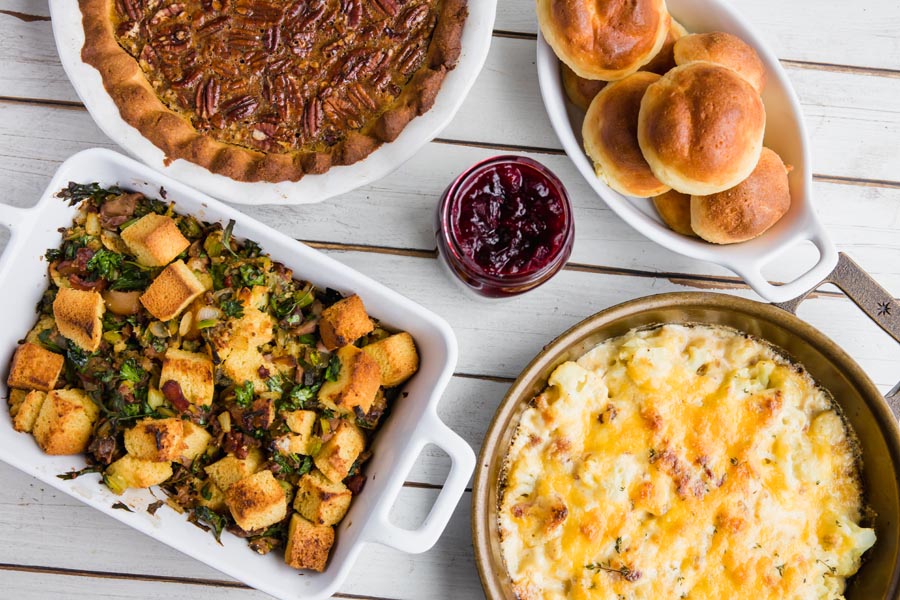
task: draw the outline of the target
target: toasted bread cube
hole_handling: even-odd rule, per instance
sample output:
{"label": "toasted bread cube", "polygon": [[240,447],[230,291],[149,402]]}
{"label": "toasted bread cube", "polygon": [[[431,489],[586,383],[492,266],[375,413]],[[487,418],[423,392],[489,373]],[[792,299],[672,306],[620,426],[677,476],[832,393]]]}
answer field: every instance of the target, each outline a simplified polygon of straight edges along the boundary
{"label": "toasted bread cube", "polygon": [[39,390],[31,390],[25,397],[21,404],[14,411],[10,407],[10,413],[13,418],[13,428],[17,431],[24,431],[30,433],[33,428],[35,422],[47,397],[47,392],[43,392]]}
{"label": "toasted bread cube", "polygon": [[404,331],[379,341],[365,346],[362,350],[375,359],[380,368],[381,376],[381,385],[385,387],[393,387],[405,381],[418,370],[419,358],[412,336]]}
{"label": "toasted bread cube", "polygon": [[313,411],[301,410],[283,413],[286,424],[292,433],[277,438],[274,443],[277,449],[284,454],[298,454],[307,455],[311,454],[311,443],[313,439],[313,429],[317,419],[317,414]]}
{"label": "toasted bread cube", "polygon": [[141,218],[126,228],[121,233],[121,237],[130,251],[135,255],[137,262],[145,266],[158,267],[167,265],[180,254],[189,247],[190,243],[182,234],[174,220],[167,216],[150,213]]}
{"label": "toasted bread cube", "polygon": [[321,525],[335,525],[342,519],[348,510],[352,499],[352,492],[341,482],[330,482],[318,469],[299,478],[297,486],[297,493],[294,501],[293,508],[309,521]]}
{"label": "toasted bread cube", "polygon": [[177,316],[197,297],[204,292],[205,288],[187,265],[183,261],[179,260],[168,265],[154,280],[140,298],[140,302],[153,316],[161,321],[167,321]]}
{"label": "toasted bread cube", "polygon": [[7,398],[7,402],[11,416],[15,417],[20,407],[29,393],[30,390],[13,388],[9,388],[9,397]]}
{"label": "toasted bread cube", "polygon": [[240,385],[247,381],[252,382],[255,393],[262,393],[268,390],[265,380],[260,376],[260,367],[271,371],[271,361],[265,358],[256,346],[251,345],[247,338],[242,336],[234,336],[229,341],[229,345],[219,352],[219,356],[222,361],[219,366],[223,374],[237,384]]}
{"label": "toasted bread cube", "polygon": [[355,414],[357,406],[363,416],[368,412],[381,384],[381,373],[376,360],[353,345],[338,349],[336,353],[342,365],[336,381],[326,381],[319,390],[318,397],[319,402],[328,408],[346,414]]}
{"label": "toasted bread cube", "polygon": [[341,300],[322,311],[319,323],[319,332],[324,346],[330,351],[354,343],[358,338],[374,330],[374,325],[366,312],[363,302],[357,294]]}
{"label": "toasted bread cube", "polygon": [[197,425],[190,421],[183,421],[183,438],[184,444],[181,456],[177,462],[192,461],[205,452],[212,437],[210,433],[204,428]]}
{"label": "toasted bread cube", "polygon": [[13,418],[13,425],[15,430],[22,432],[31,432],[37,419],[43,404],[48,393],[37,390],[31,390],[24,398],[14,409],[11,405],[10,411]]}
{"label": "toasted bread cube", "polygon": [[225,457],[216,462],[209,465],[204,469],[211,480],[223,491],[227,491],[230,486],[241,479],[258,471],[263,461],[262,453],[258,449],[252,448],[245,459],[239,459],[231,455]]}
{"label": "toasted bread cube", "polygon": [[222,512],[226,509],[225,496],[224,492],[212,481],[208,480],[194,479],[194,487],[198,495],[197,501],[200,506],[204,506],[216,512]]}
{"label": "toasted bread cube", "polygon": [[207,355],[170,348],[166,351],[160,376],[160,383],[161,387],[169,381],[175,381],[179,386],[182,394],[187,401],[195,405],[210,406],[213,400],[214,388],[213,363]]}
{"label": "toasted bread cube", "polygon": [[78,454],[85,451],[91,438],[94,422],[98,419],[99,410],[97,406],[82,390],[74,389],[52,390],[44,400],[32,430],[34,436],[38,444],[45,453],[53,455],[65,455]]}
{"label": "toasted bread cube", "polygon": [[307,520],[295,512],[290,519],[285,550],[285,561],[288,566],[297,569],[309,569],[319,572],[324,571],[330,550],[334,542],[334,531],[331,526],[317,525]]}
{"label": "toasted bread cube", "polygon": [[124,439],[126,451],[135,458],[157,462],[170,462],[179,458],[185,449],[183,420],[176,418],[157,419],[145,418],[124,433]]}
{"label": "toasted bread cube", "polygon": [[12,388],[36,389],[47,392],[53,389],[57,383],[59,375],[64,365],[64,359],[62,355],[51,352],[36,344],[26,342],[16,350],[11,365],[7,383]]}
{"label": "toasted bread cube", "polygon": [[100,294],[93,291],[84,291],[71,288],[62,288],[58,292],[53,304],[53,314],[60,334],[73,342],[82,349],[89,352],[97,351],[102,338],[102,317],[105,311],[105,304]]}
{"label": "toasted bread cube", "polygon": [[243,288],[237,293],[237,298],[244,308],[242,317],[233,322],[232,330],[247,339],[249,347],[257,347],[270,342],[274,336],[274,319],[264,310],[268,303],[269,288],[262,286],[255,286],[251,289]]}
{"label": "toasted bread cube", "polygon": [[287,513],[287,502],[285,492],[280,483],[275,478],[270,470],[263,470],[243,478],[230,486],[225,492],[225,498],[226,504],[238,526],[245,531],[252,531],[266,528],[284,519]]}
{"label": "toasted bread cube", "polygon": [[342,419],[331,437],[322,447],[314,459],[315,466],[332,482],[339,482],[346,478],[354,462],[364,449],[365,445],[365,438],[359,427],[347,420]]}
{"label": "toasted bread cube", "polygon": [[146,488],[163,483],[173,475],[171,463],[165,462],[157,462],[139,459],[127,453],[126,455],[109,465],[104,474],[104,480],[111,491],[117,494],[122,494],[126,488]]}

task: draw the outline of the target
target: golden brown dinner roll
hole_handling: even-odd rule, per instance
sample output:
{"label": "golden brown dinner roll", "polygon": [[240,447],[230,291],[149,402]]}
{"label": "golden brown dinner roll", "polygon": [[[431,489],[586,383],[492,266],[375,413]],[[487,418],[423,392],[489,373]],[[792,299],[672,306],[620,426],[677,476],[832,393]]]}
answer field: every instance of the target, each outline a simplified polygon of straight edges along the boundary
{"label": "golden brown dinner roll", "polygon": [[650,61],[639,70],[653,72],[662,75],[677,66],[674,57],[674,48],[675,42],[688,34],[685,28],[679,23],[673,19],[670,19],[670,24],[667,35],[659,52]]}
{"label": "golden brown dinner roll", "polygon": [[576,74],[587,79],[618,80],[636,71],[658,53],[666,38],[670,19],[663,0],[537,0],[537,15],[543,36],[559,58],[571,67]]}
{"label": "golden brown dinner roll", "polygon": [[697,237],[691,226],[691,196],[670,189],[669,191],[654,197],[653,202],[655,208],[666,225],[675,232],[684,235]]}
{"label": "golden brown dinner roll", "polygon": [[587,110],[591,102],[598,92],[605,86],[607,82],[599,80],[591,80],[580,77],[571,70],[566,64],[561,62],[561,76],[564,89],[569,100],[584,111]]}
{"label": "golden brown dinner roll", "polygon": [[730,189],[747,177],[757,164],[761,150],[766,119],[765,110],[760,96],[750,84],[731,69],[706,62],[695,62],[677,67],[648,87],[641,102],[638,126],[638,140],[643,154],[656,178],[676,190],[687,194],[706,195]]}
{"label": "golden brown dinner roll", "polygon": [[760,235],[770,228],[788,211],[791,201],[788,179],[788,169],[774,151],[764,147],[757,165],[750,176],[733,188],[712,195],[691,197],[691,227],[702,238],[713,243],[728,244],[750,240]]}
{"label": "golden brown dinner roll", "polygon": [[637,140],[638,119],[642,97],[649,86],[661,78],[658,74],[646,72],[638,72],[618,81],[609,84],[596,95],[587,112],[582,129],[585,149],[588,155],[593,160],[596,174],[613,189],[625,195],[644,197],[655,196],[669,189],[655,177],[643,156]]}
{"label": "golden brown dinner roll", "polygon": [[677,65],[682,65],[696,61],[708,61],[733,69],[750,82],[760,94],[764,88],[766,77],[765,67],[755,50],[740,38],[734,35],[723,32],[713,32],[711,33],[693,34],[682,37],[674,45],[674,60]]}

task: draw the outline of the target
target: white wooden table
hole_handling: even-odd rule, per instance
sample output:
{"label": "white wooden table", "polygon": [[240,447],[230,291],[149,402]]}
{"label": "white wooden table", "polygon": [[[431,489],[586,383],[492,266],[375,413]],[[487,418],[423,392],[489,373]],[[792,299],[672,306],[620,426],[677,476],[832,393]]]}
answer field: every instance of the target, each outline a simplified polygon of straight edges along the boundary
{"label": "white wooden table", "polygon": [[[618,219],[589,189],[562,153],[542,108],[534,64],[536,26],[532,0],[501,0],[491,52],[485,68],[458,116],[436,141],[383,181],[319,205],[294,208],[271,206],[246,209],[249,214],[360,269],[446,317],[461,342],[458,371],[439,408],[443,418],[478,450],[489,420],[512,379],[548,340],[592,313],[630,298],[668,291],[705,289],[752,297],[753,293],[723,269],[677,256],[649,242]],[[783,60],[802,103],[812,143],[817,210],[841,250],[848,252],[896,296],[900,294],[900,1],[870,0],[853,4],[815,0],[734,0]],[[0,463],[0,599],[84,598],[248,599],[265,597]],[[567,185],[576,209],[576,243],[568,269],[539,290],[501,305],[473,304],[445,277],[436,260],[432,226],[433,205],[448,182],[465,167],[490,155],[512,152],[528,155],[550,166]],[[0,0],[0,201],[24,207],[34,204],[60,162],[77,151],[94,146],[115,147],[92,122],[65,76],[56,55],[46,2],[35,0]],[[442,540],[430,551],[416,557],[375,546],[366,548],[338,597],[466,599],[482,597],[470,541],[470,493],[465,494]],[[900,378],[900,349],[844,298],[827,289],[803,305],[800,315],[827,333],[856,358],[884,392]],[[398,523],[414,527],[425,515],[448,468],[446,457],[433,447],[420,458],[393,511]],[[767,273],[775,280],[788,275],[786,259]]]}

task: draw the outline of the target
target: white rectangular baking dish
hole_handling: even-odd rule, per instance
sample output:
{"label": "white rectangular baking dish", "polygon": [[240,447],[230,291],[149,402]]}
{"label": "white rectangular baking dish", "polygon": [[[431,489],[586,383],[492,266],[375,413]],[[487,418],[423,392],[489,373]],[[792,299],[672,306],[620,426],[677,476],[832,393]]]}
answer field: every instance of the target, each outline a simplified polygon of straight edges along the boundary
{"label": "white rectangular baking dish", "polygon": [[[772,302],[785,302],[800,295],[811,288],[831,272],[838,262],[837,250],[815,213],[812,192],[812,172],[808,139],[799,101],[779,60],[727,0],[667,0],[667,7],[672,16],[691,32],[725,31],[737,35],[756,50],[767,70],[766,86],[762,97],[768,115],[764,143],[779,154],[786,163],[793,166],[789,179],[792,202],[789,212],[773,227],[758,238],[739,244],[717,245],[676,233],[663,224],[649,199],[628,197],[611,189],[596,176],[592,163],[585,153],[581,134],[584,112],[567,101],[560,74],[560,61],[539,33],[537,47],[537,68],[541,92],[549,118],[565,151],[587,182],[618,216],[648,238],[668,249],[688,257],[708,261],[726,267],[740,276],[763,298]],[[796,265],[795,271],[802,271],[792,281],[773,286],[763,275],[763,268],[772,261],[783,260],[786,251],[804,242],[811,242],[819,254],[813,266]]]}
{"label": "white rectangular baking dish", "polygon": [[[5,325],[0,332],[0,397],[9,397],[5,383],[12,354],[35,320],[35,306],[48,284],[44,251],[61,243],[59,228],[69,226],[77,209],[54,195],[70,181],[116,185],[160,198],[161,188],[178,209],[209,221],[235,220],[234,236],[256,240],[273,257],[317,285],[360,294],[370,312],[387,326],[408,331],[416,340],[421,356],[420,371],[409,381],[373,444],[374,455],[366,468],[367,484],[336,531],[337,541],[325,573],[299,572],[284,565],[278,553],[260,557],[248,548],[245,541],[225,532],[221,547],[210,534],[185,521],[185,517],[164,506],[152,517],[143,509],[157,499],[147,490],[128,490],[122,497],[113,495],[93,473],[65,482],[56,475],[86,466],[83,456],[54,457],[43,454],[30,435],[14,431],[7,411],[0,408],[0,459],[132,527],[266,593],[287,600],[327,598],[336,592],[366,543],[377,542],[411,553],[423,552],[438,541],[473,472],[475,458],[470,446],[439,419],[435,409],[457,363],[457,341],[448,324],[435,314],[347,266],[276,231],[211,198],[119,154],[103,149],[90,149],[77,154],[61,165],[38,204],[27,210],[0,204],[0,224],[12,230],[10,239],[0,259],[0,289],[6,290],[0,302]],[[388,512],[422,448],[430,443],[442,448],[452,461],[452,468],[430,513],[418,530],[408,531],[389,524]],[[119,500],[134,508],[134,513],[111,508]]]}
{"label": "white rectangular baking dish", "polygon": [[53,32],[61,62],[70,81],[96,123],[104,133],[129,153],[155,169],[218,198],[237,204],[300,204],[315,203],[377,181],[401,166],[441,132],[455,116],[485,63],[491,43],[497,0],[470,0],[468,4],[469,13],[461,42],[462,51],[456,68],[448,73],[431,110],[411,121],[395,141],[383,145],[365,159],[352,165],[334,167],[322,174],[305,176],[297,182],[240,182],[218,174],[185,160],[178,160],[168,163],[163,152],[122,119],[117,107],[105,89],[98,71],[81,60],[81,52],[84,41],[81,12],[77,0],[49,0]]}

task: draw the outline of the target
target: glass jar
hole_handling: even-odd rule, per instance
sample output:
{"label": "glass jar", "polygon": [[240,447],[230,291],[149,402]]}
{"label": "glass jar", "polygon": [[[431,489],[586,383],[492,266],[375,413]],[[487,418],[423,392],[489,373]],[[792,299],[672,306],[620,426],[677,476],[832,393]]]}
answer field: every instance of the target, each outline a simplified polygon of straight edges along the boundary
{"label": "glass jar", "polygon": [[571,254],[574,237],[573,211],[563,184],[551,171],[537,161],[520,156],[506,155],[491,158],[475,164],[450,184],[440,199],[436,212],[435,231],[439,256],[455,278],[469,290],[484,298],[501,298],[513,296],[533,289],[547,281],[563,267]]}

